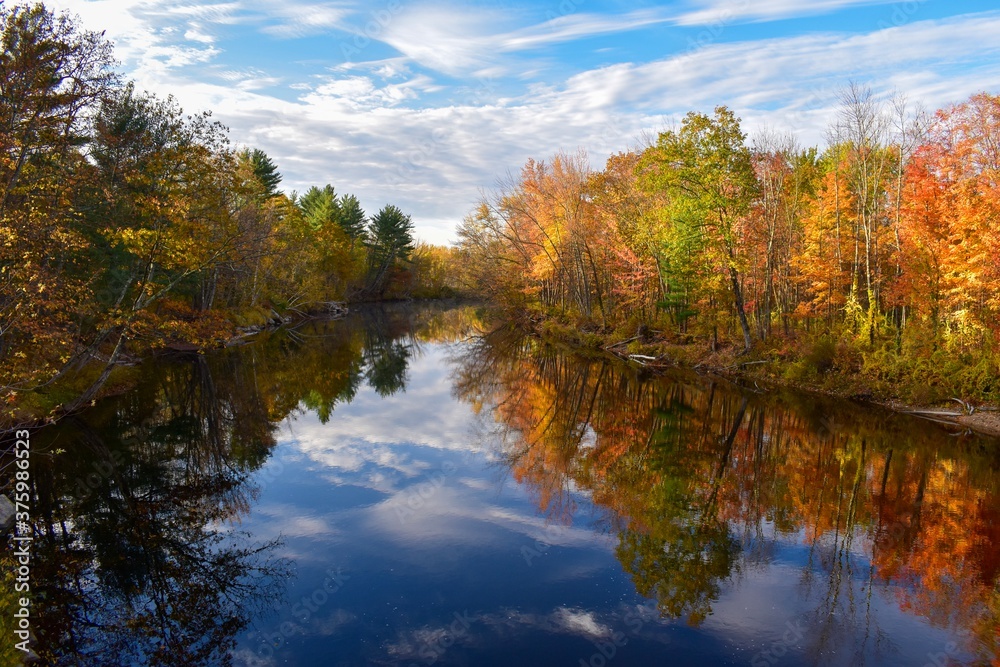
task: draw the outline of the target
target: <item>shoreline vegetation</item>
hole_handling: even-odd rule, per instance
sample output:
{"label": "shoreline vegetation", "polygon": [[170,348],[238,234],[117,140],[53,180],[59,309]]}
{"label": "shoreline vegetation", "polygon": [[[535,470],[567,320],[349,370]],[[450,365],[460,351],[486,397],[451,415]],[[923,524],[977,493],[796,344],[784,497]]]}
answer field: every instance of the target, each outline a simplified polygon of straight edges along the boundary
{"label": "shoreline vegetation", "polygon": [[692,113],[645,144],[611,155],[599,172],[582,153],[532,161],[497,185],[459,225],[456,247],[415,243],[411,217],[390,203],[369,215],[356,197],[328,184],[285,195],[277,166],[263,150],[231,145],[227,129],[206,113],[185,115],[174,100],[140,91],[116,72],[111,45],[100,33],[83,31],[73,18],[38,5],[0,5],[1,77],[4,87],[0,109],[0,401],[0,430],[48,421],[130,386],[138,359],[161,348],[195,352],[223,346],[267,326],[354,303],[447,297],[481,298],[541,335],[650,366],[666,363],[925,411],[922,416],[984,426],[1000,398],[1000,150],[1000,96],[981,93],[931,114],[915,111],[901,96],[883,97],[856,83],[846,84],[824,148],[800,148],[790,132],[764,131],[748,138],[731,109]]}
{"label": "shoreline vegetation", "polygon": [[690,346],[679,346],[657,338],[656,332],[639,333],[625,340],[614,340],[615,336],[560,325],[552,320],[531,321],[521,319],[519,326],[549,343],[566,347],[575,353],[609,355],[624,363],[633,364],[656,375],[675,368],[715,376],[759,392],[780,389],[788,389],[856,401],[929,420],[951,427],[957,427],[1000,438],[1000,409],[995,405],[972,403],[956,398],[930,404],[901,400],[899,389],[874,391],[870,384],[849,374],[838,374],[835,370],[830,377],[792,380],[787,377],[787,366],[782,366],[782,360],[770,358],[756,359],[730,349],[700,355]]}
{"label": "shoreline vegetation", "polygon": [[111,44],[98,32],[82,30],[71,15],[54,13],[41,4],[0,6],[0,334],[0,430],[51,420],[125,387],[138,358],[158,349],[204,350],[223,346],[235,335],[330,308],[330,304],[458,295],[448,270],[456,250],[415,242],[411,216],[389,203],[372,215],[364,211],[358,198],[328,184],[286,194],[278,190],[282,177],[271,157],[257,148],[231,145],[228,129],[204,113],[186,114],[174,100],[141,91],[116,72]]}
{"label": "shoreline vegetation", "polygon": [[846,85],[825,148],[800,148],[792,136],[769,131],[748,138],[734,113],[721,105],[711,115],[695,111],[645,144],[610,156],[601,172],[591,167],[585,154],[557,154],[547,161],[530,160],[483,199],[459,227],[459,248],[473,285],[492,302],[543,335],[650,366],[665,363],[854,398],[1000,435],[992,406],[1000,402],[1000,231],[1000,156],[994,138],[1000,134],[1000,96],[981,93],[931,114],[910,111],[902,97],[881,97],[859,84]]}

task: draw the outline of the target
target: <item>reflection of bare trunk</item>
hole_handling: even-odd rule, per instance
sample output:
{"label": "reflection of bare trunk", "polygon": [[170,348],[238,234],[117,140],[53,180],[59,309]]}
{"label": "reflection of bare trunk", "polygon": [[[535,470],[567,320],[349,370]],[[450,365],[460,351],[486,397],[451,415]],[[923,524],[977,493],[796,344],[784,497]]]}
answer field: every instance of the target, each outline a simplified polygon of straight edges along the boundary
{"label": "reflection of bare trunk", "polygon": [[718,493],[720,488],[733,451],[735,441],[744,417],[748,404],[748,398],[744,395],[732,426],[724,442],[724,449],[711,482],[712,491],[706,504],[707,508],[714,508]]}
{"label": "reflection of bare trunk", "polygon": [[885,458],[884,470],[880,489],[880,493],[883,499],[886,493],[887,484],[893,452],[890,448]]}
{"label": "reflection of bare trunk", "polygon": [[849,546],[853,539],[853,532],[856,522],[859,500],[861,493],[861,486],[865,476],[865,469],[867,449],[867,443],[865,439],[862,439],[860,447],[860,457],[857,463],[856,468],[854,484],[852,488],[845,528],[845,543]]}
{"label": "reflection of bare trunk", "polygon": [[[854,532],[865,473],[867,445],[863,439],[860,444],[860,454],[856,462],[855,475],[849,496],[845,498],[842,484],[838,489],[837,513],[834,525],[834,540],[829,583],[824,603],[826,608],[824,616],[830,620],[830,630],[834,621],[842,590],[846,581],[851,606],[854,604],[852,582],[854,578],[852,563],[852,549]],[[844,508],[845,499],[847,504]]]}
{"label": "reflection of bare trunk", "polygon": [[194,448],[191,454],[195,458],[191,462],[203,475],[206,471],[213,474],[225,469],[226,463],[230,448],[227,444],[226,430],[222,422],[222,410],[225,404],[219,398],[210,368],[205,357],[199,355],[193,362],[191,385],[191,393],[197,396],[197,403],[192,406],[192,414],[203,424],[204,446]]}
{"label": "reflection of bare trunk", "polygon": [[920,529],[923,502],[929,475],[929,469],[930,467],[925,458],[923,464],[916,494],[913,503],[913,516],[910,527],[911,534],[918,536]]}

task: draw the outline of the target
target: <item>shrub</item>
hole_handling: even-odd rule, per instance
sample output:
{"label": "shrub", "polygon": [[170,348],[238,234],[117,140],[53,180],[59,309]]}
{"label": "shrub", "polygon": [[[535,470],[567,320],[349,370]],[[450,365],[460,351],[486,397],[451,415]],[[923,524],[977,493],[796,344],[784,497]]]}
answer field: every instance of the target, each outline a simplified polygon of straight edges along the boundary
{"label": "shrub", "polygon": [[838,348],[834,341],[828,336],[823,336],[812,344],[802,360],[807,370],[817,375],[822,375],[827,373],[833,369],[838,355]]}

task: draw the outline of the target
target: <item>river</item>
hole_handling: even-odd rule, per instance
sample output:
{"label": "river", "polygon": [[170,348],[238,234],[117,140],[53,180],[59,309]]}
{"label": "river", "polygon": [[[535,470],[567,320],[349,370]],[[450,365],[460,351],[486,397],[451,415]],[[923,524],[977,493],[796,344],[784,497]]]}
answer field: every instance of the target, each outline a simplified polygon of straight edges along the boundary
{"label": "river", "polygon": [[885,411],[799,392],[750,388],[684,371],[655,378],[613,359],[578,357],[492,321],[476,306],[365,307],[342,320],[316,321],[263,334],[254,342],[198,356],[158,356],[141,365],[137,388],[33,434],[35,631],[40,655],[50,664],[291,666],[368,665],[700,665],[902,665],[997,664],[1000,626],[1000,442]]}

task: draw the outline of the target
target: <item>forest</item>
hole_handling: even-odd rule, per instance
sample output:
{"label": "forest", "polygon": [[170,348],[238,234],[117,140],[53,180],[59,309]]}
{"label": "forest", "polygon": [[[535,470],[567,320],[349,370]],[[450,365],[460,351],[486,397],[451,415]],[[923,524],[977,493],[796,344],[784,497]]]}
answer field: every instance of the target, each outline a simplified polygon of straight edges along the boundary
{"label": "forest", "polygon": [[585,154],[559,154],[547,161],[529,160],[518,175],[510,176],[461,223],[459,246],[478,289],[540,330],[585,347],[602,347],[639,360],[667,358],[694,366],[753,369],[756,375],[848,394],[929,403],[946,399],[996,400],[1000,393],[996,336],[1000,328],[1000,187],[1000,97],[982,93],[931,114],[910,108],[902,96],[883,99],[861,84],[847,83],[825,148],[801,148],[791,134],[769,129],[748,138],[732,110],[720,105],[711,115],[694,111],[641,147],[611,155],[602,172],[590,168]]}
{"label": "forest", "polygon": [[282,177],[273,161],[262,150],[231,144],[227,129],[207,112],[186,115],[174,99],[143,92],[116,72],[112,46],[101,34],[81,29],[74,19],[37,5],[0,7],[0,238],[0,399],[6,407],[3,422],[30,421],[53,411],[68,412],[93,400],[126,362],[152,349],[179,345],[192,350],[220,346],[244,328],[324,310],[333,302],[452,295],[444,270],[454,250],[415,243],[411,217],[390,203],[369,216],[356,197],[327,185],[288,195],[277,190]]}
{"label": "forest", "polygon": [[0,395],[5,426],[73,411],[128,380],[129,365],[157,347],[204,351],[276,321],[320,313],[341,302],[471,295],[487,299],[517,321],[543,334],[638,359],[728,369],[844,394],[927,403],[944,400],[995,401],[999,398],[1000,260],[998,173],[1000,166],[1000,97],[982,93],[931,114],[848,82],[824,148],[798,146],[789,127],[747,136],[733,111],[691,112],[677,125],[609,158],[602,171],[591,168],[584,152],[530,161],[491,190],[458,226],[456,247],[416,244],[411,217],[390,203],[369,215],[356,197],[329,184],[285,194],[277,164],[261,149],[237,144],[210,112],[185,113],[174,99],[142,91],[116,71],[112,45],[100,34],[38,5],[0,7]]}

